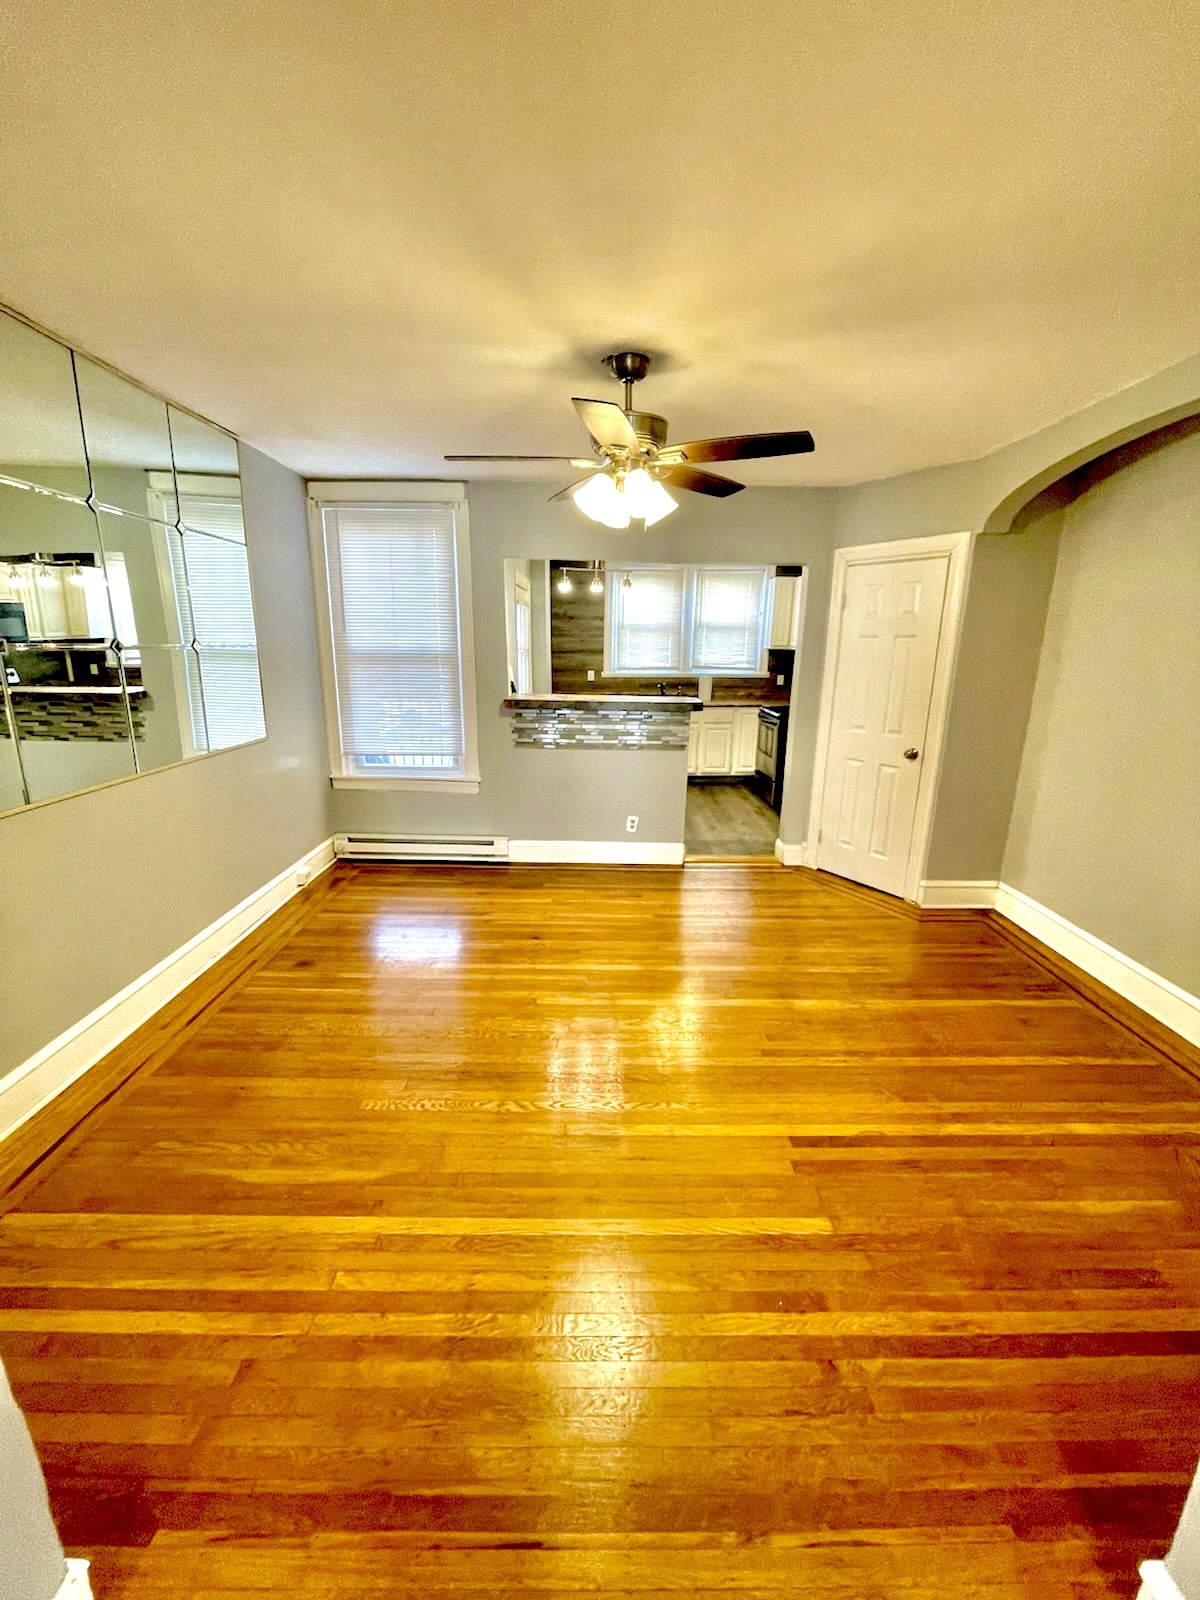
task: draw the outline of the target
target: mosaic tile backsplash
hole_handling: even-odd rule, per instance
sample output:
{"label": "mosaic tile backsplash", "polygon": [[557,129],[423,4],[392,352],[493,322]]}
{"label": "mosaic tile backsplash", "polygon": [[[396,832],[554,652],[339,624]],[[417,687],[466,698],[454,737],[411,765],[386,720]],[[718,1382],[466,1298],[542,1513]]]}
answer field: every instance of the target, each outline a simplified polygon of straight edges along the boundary
{"label": "mosaic tile backsplash", "polygon": [[[23,740],[120,742],[129,740],[129,727],[123,698],[81,693],[60,698],[13,695],[13,705],[19,737]],[[130,700],[135,738],[142,739],[145,733],[145,705],[139,696]],[[7,720],[0,708],[0,737],[8,738]]]}
{"label": "mosaic tile backsplash", "polygon": [[691,711],[683,708],[609,709],[589,707],[545,707],[534,709],[518,709],[511,714],[514,745],[547,749],[565,747],[609,747],[687,749]]}

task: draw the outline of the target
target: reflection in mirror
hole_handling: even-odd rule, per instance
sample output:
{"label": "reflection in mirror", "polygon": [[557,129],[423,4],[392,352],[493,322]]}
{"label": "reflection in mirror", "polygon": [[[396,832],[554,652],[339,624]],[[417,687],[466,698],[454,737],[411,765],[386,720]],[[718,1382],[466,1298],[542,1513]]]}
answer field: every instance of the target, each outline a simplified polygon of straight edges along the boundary
{"label": "reflection in mirror", "polygon": [[85,499],[90,491],[70,349],[5,313],[0,312],[0,476]]}
{"label": "reflection in mirror", "polygon": [[236,440],[222,429],[169,405],[136,384],[0,311],[0,810],[52,798],[262,738],[265,729]]}
{"label": "reflection in mirror", "polygon": [[[169,405],[168,410],[175,470],[181,479],[186,475],[197,474],[203,477],[217,477],[231,480],[227,486],[230,492],[240,494],[237,441],[222,429]],[[181,514],[187,511],[186,493],[181,504]]]}
{"label": "reflection in mirror", "polygon": [[[0,812],[16,808],[26,803],[26,795],[14,730],[15,726],[13,707],[5,685],[0,681]],[[0,631],[4,626],[3,608],[0,604]]]}
{"label": "reflection in mirror", "polygon": [[138,743],[139,771],[211,751],[223,749],[264,737],[265,727],[245,539],[225,536],[100,512],[101,537],[115,623],[125,662],[136,661],[147,696],[144,739]]}
{"label": "reflection in mirror", "polygon": [[140,724],[143,690],[134,664],[126,677],[117,648],[95,517],[88,507],[54,496],[0,484],[0,646],[3,650],[6,704],[17,730],[16,751],[29,801],[49,799],[134,773],[136,769],[132,737]]}
{"label": "reflection in mirror", "polygon": [[161,517],[164,513],[164,484],[168,500],[173,498],[172,450],[166,403],[115,373],[77,354],[76,370],[93,497],[100,506],[112,507],[139,517]]}

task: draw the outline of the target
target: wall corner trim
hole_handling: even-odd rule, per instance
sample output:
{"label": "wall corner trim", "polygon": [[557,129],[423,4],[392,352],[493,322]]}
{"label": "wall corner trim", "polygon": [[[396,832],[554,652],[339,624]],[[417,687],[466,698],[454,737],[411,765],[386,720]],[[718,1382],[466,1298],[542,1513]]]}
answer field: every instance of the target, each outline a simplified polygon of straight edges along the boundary
{"label": "wall corner trim", "polygon": [[0,1140],[6,1139],[59,1095],[304,887],[311,879],[334,863],[333,840],[328,838],[34,1054],[0,1082]]}
{"label": "wall corner trim", "polygon": [[1000,883],[993,909],[1193,1045],[1200,1045],[1200,999],[1127,956],[1010,885]]}
{"label": "wall corner trim", "polygon": [[1174,1582],[1162,1561],[1148,1560],[1141,1563],[1138,1570],[1142,1580],[1142,1586],[1138,1593],[1138,1600],[1185,1600],[1182,1592]]}
{"label": "wall corner trim", "polygon": [[997,881],[922,880],[918,888],[917,903],[921,908],[938,909],[990,909],[994,907],[1000,886]]}
{"label": "wall corner trim", "polygon": [[683,865],[685,852],[684,843],[640,843],[620,841],[548,840],[525,840],[509,839],[508,858],[510,862],[520,864],[586,864]]}
{"label": "wall corner trim", "polygon": [[774,853],[777,860],[786,867],[805,866],[811,866],[810,854],[807,843],[793,844],[786,843],[781,839],[777,839],[774,846]]}

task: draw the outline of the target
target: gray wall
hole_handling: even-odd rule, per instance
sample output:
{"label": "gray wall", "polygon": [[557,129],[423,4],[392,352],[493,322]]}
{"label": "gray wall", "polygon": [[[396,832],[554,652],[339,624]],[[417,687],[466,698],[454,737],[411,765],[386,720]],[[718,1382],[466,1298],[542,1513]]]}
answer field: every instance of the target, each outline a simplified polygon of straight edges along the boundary
{"label": "gray wall", "polygon": [[[630,538],[585,521],[573,508],[547,504],[551,486],[527,483],[472,483],[468,488],[482,782],[478,796],[335,791],[333,813],[336,831],[496,833],[519,839],[626,841],[625,816],[635,812],[641,819],[635,843],[682,841],[686,790],[686,751],[513,749],[509,720],[498,711],[507,688],[503,563],[506,558],[629,559]],[[733,499],[718,502],[687,494],[677,512],[636,541],[638,560],[805,564],[810,582],[806,634],[793,688],[789,767],[781,826],[782,838],[799,844],[805,837],[830,576],[834,495],[827,491],[751,488]]]}
{"label": "gray wall", "polygon": [[0,1592],[6,1600],[52,1600],[66,1574],[64,1555],[50,1514],[42,1472],[23,1417],[13,1397],[5,1374],[0,1366],[0,1507]]}
{"label": "gray wall", "polygon": [[925,878],[933,880],[998,881],[1032,697],[1058,549],[1057,515],[1051,508],[1008,534],[982,534],[975,542]]}
{"label": "gray wall", "polygon": [[1200,432],[1190,423],[1105,458],[1074,480],[1075,499],[1062,513],[1061,544],[1003,866],[1004,881],[1190,992],[1200,994]]}
{"label": "gray wall", "polygon": [[0,998],[0,1072],[5,1074],[328,836],[328,790],[303,489],[296,475],[251,449],[242,452],[247,538],[255,597],[268,733],[265,741],[0,818],[0,940],[6,956]]}

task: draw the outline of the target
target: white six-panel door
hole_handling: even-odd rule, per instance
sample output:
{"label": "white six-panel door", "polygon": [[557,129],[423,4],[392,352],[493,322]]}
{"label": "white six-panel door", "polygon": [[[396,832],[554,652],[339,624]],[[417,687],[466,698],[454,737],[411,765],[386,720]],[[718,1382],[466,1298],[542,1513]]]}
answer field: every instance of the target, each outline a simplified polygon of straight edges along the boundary
{"label": "white six-panel door", "polygon": [[896,895],[904,895],[950,561],[949,554],[852,564],[847,568],[832,704],[816,860],[819,867]]}

